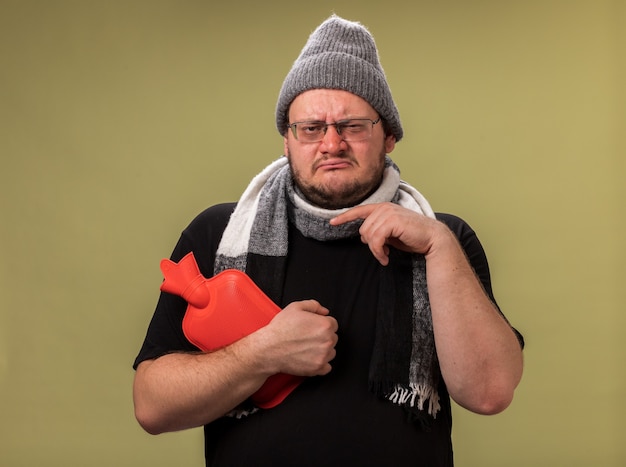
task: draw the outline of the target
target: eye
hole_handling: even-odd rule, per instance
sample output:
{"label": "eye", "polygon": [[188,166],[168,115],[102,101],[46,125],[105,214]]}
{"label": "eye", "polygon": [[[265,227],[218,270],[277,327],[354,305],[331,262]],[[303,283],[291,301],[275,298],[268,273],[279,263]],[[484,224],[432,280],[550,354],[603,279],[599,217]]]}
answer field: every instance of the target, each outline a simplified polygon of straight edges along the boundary
{"label": "eye", "polygon": [[304,123],[298,125],[298,126],[303,133],[308,134],[316,134],[323,131],[323,129],[325,125],[321,123],[317,122],[306,122]]}
{"label": "eye", "polygon": [[348,121],[341,124],[341,131],[351,134],[358,134],[363,132],[366,128],[366,124],[361,121]]}

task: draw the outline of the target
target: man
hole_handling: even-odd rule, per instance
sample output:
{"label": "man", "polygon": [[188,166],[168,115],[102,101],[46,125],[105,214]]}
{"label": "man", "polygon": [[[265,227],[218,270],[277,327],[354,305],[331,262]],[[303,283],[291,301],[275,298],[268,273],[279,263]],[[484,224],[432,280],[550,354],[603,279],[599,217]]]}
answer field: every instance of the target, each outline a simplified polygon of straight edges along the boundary
{"label": "man", "polygon": [[[282,85],[276,111],[276,123],[284,141],[284,157],[279,158],[254,178],[237,204],[218,205],[204,211],[184,231],[170,259],[177,261],[192,251],[205,278],[230,268],[243,269],[282,310],[267,326],[215,352],[201,352],[187,341],[181,327],[186,301],[163,292],[135,366],[134,400],[137,420],[151,434],[205,425],[206,465],[399,465],[452,466],[450,397],[470,411],[492,415],[507,408],[522,374],[522,339],[495,306],[485,255],[473,231],[458,217],[434,213],[419,192],[400,180],[398,169],[388,156],[404,133],[372,37],[362,25],[332,15],[313,32]],[[302,376],[306,379],[276,407],[259,410],[249,400],[270,376],[279,373]]]}

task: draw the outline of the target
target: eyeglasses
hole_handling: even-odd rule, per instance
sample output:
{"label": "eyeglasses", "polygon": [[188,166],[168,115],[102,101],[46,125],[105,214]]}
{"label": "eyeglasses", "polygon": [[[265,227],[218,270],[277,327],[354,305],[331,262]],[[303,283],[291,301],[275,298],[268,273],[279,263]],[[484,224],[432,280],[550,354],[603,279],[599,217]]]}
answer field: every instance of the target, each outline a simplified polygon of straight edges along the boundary
{"label": "eyeglasses", "polygon": [[295,139],[303,143],[312,143],[321,141],[324,137],[327,131],[329,126],[334,126],[337,132],[345,142],[351,142],[362,141],[371,138],[373,126],[381,121],[380,117],[374,120],[364,118],[344,120],[333,123],[329,123],[318,121],[311,121],[295,122],[288,125],[291,129]]}

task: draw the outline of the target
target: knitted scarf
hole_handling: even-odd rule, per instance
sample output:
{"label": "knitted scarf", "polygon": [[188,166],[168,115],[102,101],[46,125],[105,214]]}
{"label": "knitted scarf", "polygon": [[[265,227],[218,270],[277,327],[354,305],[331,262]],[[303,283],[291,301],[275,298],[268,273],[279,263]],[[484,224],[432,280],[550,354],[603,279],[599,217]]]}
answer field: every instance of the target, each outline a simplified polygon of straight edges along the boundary
{"label": "knitted scarf", "polygon": [[[432,320],[426,285],[425,260],[423,255],[405,253],[391,248],[389,265],[382,268],[374,345],[369,374],[369,389],[377,395],[406,408],[408,412],[423,424],[428,424],[428,415],[435,417],[440,408],[437,389],[440,376],[433,335]],[[218,273],[226,269],[233,268],[245,271],[270,298],[280,304],[289,244],[288,223],[292,223],[303,235],[322,241],[357,236],[362,220],[332,227],[328,220],[349,209],[327,210],[311,205],[294,186],[287,159],[282,157],[272,163],[254,178],[242,195],[229,221],[217,250],[214,272]],[[383,179],[380,188],[360,204],[392,202],[433,218],[434,214],[425,198],[415,189],[400,179],[399,168],[386,156]]]}

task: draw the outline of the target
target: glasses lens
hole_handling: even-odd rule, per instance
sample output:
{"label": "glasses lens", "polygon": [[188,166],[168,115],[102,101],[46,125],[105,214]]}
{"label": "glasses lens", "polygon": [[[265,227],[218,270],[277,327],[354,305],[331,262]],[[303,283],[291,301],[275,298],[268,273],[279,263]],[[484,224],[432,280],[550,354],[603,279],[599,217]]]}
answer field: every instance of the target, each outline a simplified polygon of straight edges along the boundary
{"label": "glasses lens", "polygon": [[369,138],[371,135],[372,124],[371,120],[359,119],[358,119],[337,123],[336,125],[339,132],[345,141],[360,141]]}
{"label": "glasses lens", "polygon": [[304,142],[314,142],[322,140],[326,132],[326,124],[322,122],[304,122],[295,124],[297,139]]}

